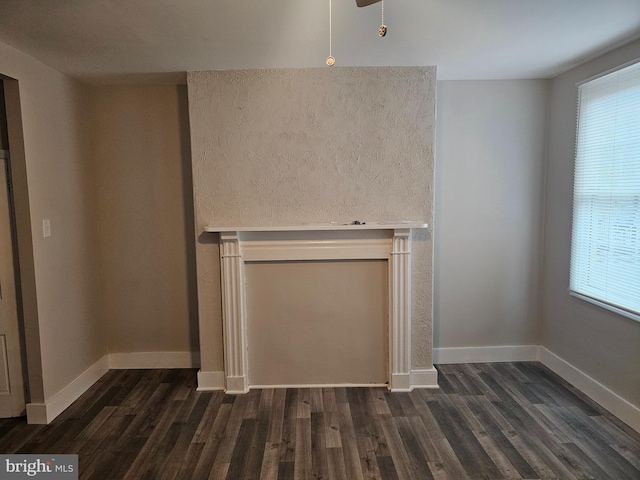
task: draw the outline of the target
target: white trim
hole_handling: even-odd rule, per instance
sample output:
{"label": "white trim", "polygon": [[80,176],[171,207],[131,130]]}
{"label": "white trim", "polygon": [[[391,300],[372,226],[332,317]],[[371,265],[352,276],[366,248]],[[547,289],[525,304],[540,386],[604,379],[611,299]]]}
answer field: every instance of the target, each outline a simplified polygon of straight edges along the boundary
{"label": "white trim", "polygon": [[389,390],[392,392],[408,392],[412,391],[411,378],[410,373],[392,373],[390,377]]}
{"label": "white trim", "polygon": [[541,346],[539,350],[539,361],[593,400],[612,413],[636,431],[640,433],[640,408],[621,397],[607,387],[550,351],[546,348]]}
{"label": "white trim", "polygon": [[426,369],[411,369],[411,380],[412,388],[439,388],[438,381],[438,371],[433,367]]}
{"label": "white trim", "polygon": [[503,346],[469,347],[434,348],[433,361],[434,364],[462,363],[480,363],[503,362],[526,361],[537,361],[539,358],[539,345],[517,345],[515,346]]}
{"label": "white trim", "polygon": [[[437,381],[437,370],[434,368],[416,369],[411,370],[410,379],[410,387],[407,379],[404,378],[404,388],[400,388],[392,391],[399,391],[408,392],[415,388],[439,388]],[[286,388],[328,388],[351,387],[389,387],[388,383],[377,383],[338,383],[308,384],[289,384],[259,385],[250,384],[250,388],[255,389]],[[224,380],[224,372],[213,372],[222,375],[222,383]]]}
{"label": "white trim", "polygon": [[223,335],[224,347],[225,391],[235,393],[248,392],[249,387],[248,374],[248,364],[246,302],[246,293],[244,261],[241,255],[239,232],[221,232],[219,240],[220,244],[220,268],[221,272]]}
{"label": "white trim", "polygon": [[356,230],[413,229],[418,229],[427,228],[428,224],[418,221],[404,221],[399,221],[381,222],[345,223],[333,222],[284,225],[244,226],[205,226],[203,231],[212,233],[235,232],[292,232],[315,231],[333,231]]}
{"label": "white trim", "polygon": [[[575,84],[577,88],[578,87],[597,79],[625,68],[640,62],[640,58],[636,58],[632,60],[602,72],[596,74],[588,78],[581,80]],[[627,43],[628,39],[623,42]]]}
{"label": "white trim", "polygon": [[606,302],[606,301],[597,299],[573,290],[569,290],[569,294],[574,297],[602,308],[635,321],[640,323],[640,314],[636,312],[628,310]]}
{"label": "white trim", "polygon": [[411,231],[407,229],[398,229],[393,232],[388,270],[389,300],[389,363],[390,373],[389,390],[394,391],[411,391],[411,345],[412,341],[411,332],[412,323],[411,316],[412,305],[411,292]]}
{"label": "white trim", "polygon": [[52,421],[74,402],[101,378],[109,369],[109,360],[108,355],[105,355],[81,374],[64,388],[44,403],[30,403],[26,405],[27,421],[30,424],[48,424]]}
{"label": "white trim", "polygon": [[266,261],[284,261],[304,259],[308,261],[331,260],[338,260],[389,259],[388,238],[358,239],[351,239],[347,238],[327,240],[302,240],[298,239],[284,240],[256,240],[246,241],[243,235],[242,240],[242,257],[245,262]]}
{"label": "white trim", "polygon": [[199,370],[197,374],[197,391],[219,391],[225,389],[225,371],[211,371],[211,372]]}
{"label": "white trim", "polygon": [[249,387],[248,377],[244,376],[226,376],[226,382],[225,393],[230,394],[245,394],[249,392],[250,385]]}
{"label": "white trim", "polygon": [[[385,383],[327,383],[325,384],[289,384],[259,385],[250,385],[250,389],[271,389],[294,388],[339,388],[343,387],[348,388],[367,387],[387,387],[389,386]],[[231,393],[230,391],[225,393]]]}
{"label": "white trim", "polygon": [[142,352],[120,353],[110,353],[108,356],[109,368],[114,369],[162,369],[185,368],[198,368],[200,365],[200,352],[178,351],[172,352]]}
{"label": "white trim", "polygon": [[[268,389],[291,388],[329,388],[352,387],[388,387],[388,383],[377,383],[333,383],[311,384],[288,384],[258,385],[250,384],[250,389]],[[411,371],[411,388],[404,389],[396,391],[410,391],[415,388],[439,388],[437,381],[437,370],[434,368],[426,369],[415,369]],[[198,390],[220,390],[224,389],[224,372],[204,372],[200,371],[198,374]],[[206,384],[209,388],[204,388]],[[225,393],[233,393],[228,391]]]}

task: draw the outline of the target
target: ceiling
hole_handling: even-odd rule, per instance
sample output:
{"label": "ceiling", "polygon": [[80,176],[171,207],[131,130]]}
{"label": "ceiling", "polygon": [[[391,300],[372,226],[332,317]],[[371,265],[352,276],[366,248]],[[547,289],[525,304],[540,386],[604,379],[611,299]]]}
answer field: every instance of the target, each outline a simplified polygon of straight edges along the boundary
{"label": "ceiling", "polygon": [[[184,82],[184,71],[245,68],[275,68],[324,67],[329,51],[329,0],[0,0],[0,41],[12,46],[69,75],[91,83],[152,82]],[[383,38],[377,37],[381,19],[381,4],[357,9],[354,0],[332,0],[332,52],[338,66],[417,66],[438,65],[438,79],[500,79],[552,77],[586,60],[640,36],[640,0],[385,0],[385,19],[389,34]]]}

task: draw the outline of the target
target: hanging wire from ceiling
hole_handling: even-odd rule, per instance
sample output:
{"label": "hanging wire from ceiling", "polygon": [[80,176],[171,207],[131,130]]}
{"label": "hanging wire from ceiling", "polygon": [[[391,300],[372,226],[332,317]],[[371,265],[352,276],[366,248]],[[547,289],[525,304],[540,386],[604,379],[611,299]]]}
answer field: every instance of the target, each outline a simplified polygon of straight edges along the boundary
{"label": "hanging wire from ceiling", "polygon": [[[335,66],[335,59],[332,53],[332,0],[329,0],[329,56],[327,57],[325,62],[327,66]],[[388,31],[388,28],[385,23],[384,18],[385,8],[384,4],[384,0],[380,0],[381,6],[381,24],[378,30],[379,37],[385,37]],[[368,2],[363,5],[357,4],[360,6],[368,5],[375,2]]]}
{"label": "hanging wire from ceiling", "polygon": [[386,24],[385,26],[384,17],[384,0],[382,0],[381,3],[381,25],[378,30],[378,34],[380,38],[386,36],[388,30]]}
{"label": "hanging wire from ceiling", "polygon": [[335,63],[335,59],[332,55],[332,0],[329,0],[329,55],[326,60],[326,65],[332,67]]}

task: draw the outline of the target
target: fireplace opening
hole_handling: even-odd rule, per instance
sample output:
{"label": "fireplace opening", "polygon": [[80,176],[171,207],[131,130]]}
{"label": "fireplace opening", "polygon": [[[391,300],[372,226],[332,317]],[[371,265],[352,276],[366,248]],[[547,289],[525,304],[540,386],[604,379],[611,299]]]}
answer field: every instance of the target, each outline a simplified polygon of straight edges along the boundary
{"label": "fireplace opening", "polygon": [[248,374],[250,387],[334,385],[384,385],[389,379],[388,338],[388,262],[384,260],[245,262],[247,320]]}

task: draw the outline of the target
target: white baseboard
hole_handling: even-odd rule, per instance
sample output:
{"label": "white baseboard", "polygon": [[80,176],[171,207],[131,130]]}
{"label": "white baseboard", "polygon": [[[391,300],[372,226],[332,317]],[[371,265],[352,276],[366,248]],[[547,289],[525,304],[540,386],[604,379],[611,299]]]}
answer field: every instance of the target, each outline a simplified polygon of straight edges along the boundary
{"label": "white baseboard", "polygon": [[284,384],[262,385],[250,385],[250,389],[275,389],[292,388],[301,389],[324,388],[358,388],[381,387],[388,387],[387,383],[324,383],[322,384]]}
{"label": "white baseboard", "polygon": [[518,345],[514,346],[499,346],[473,347],[435,348],[433,352],[433,364],[462,363],[480,363],[503,362],[526,361],[534,361],[538,360],[539,352],[539,345]]}
{"label": "white baseboard", "polygon": [[224,371],[205,371],[199,370],[197,376],[197,391],[217,391],[225,389],[225,375]]}
{"label": "white baseboard", "polygon": [[[595,401],[615,415],[636,431],[640,432],[640,409],[588,375],[544,347],[535,345],[518,346],[473,347],[465,348],[434,348],[434,363],[480,363],[526,361],[539,361]],[[54,396],[42,403],[29,403],[26,407],[28,424],[48,424],[83,394],[110,369],[192,368],[199,367],[199,352],[138,352],[136,353],[118,353],[105,355]],[[198,391],[225,390],[225,376],[223,371],[204,372],[198,371]],[[437,388],[437,372],[435,368],[411,370],[411,388]],[[328,387],[333,385],[290,385],[286,387]],[[252,385],[253,388],[276,388],[280,386],[260,386]],[[366,385],[335,385],[339,386],[364,386]],[[377,386],[371,384],[365,386]]]}
{"label": "white baseboard", "polygon": [[438,376],[438,372],[434,367],[427,369],[415,369],[411,370],[411,388],[439,388],[437,380]]}
{"label": "white baseboard", "polygon": [[540,347],[539,356],[539,361],[589,397],[612,413],[636,431],[640,433],[640,408],[634,405],[618,395],[607,387],[572,365],[544,347]]}
{"label": "white baseboard", "polygon": [[179,351],[177,352],[144,352],[122,353],[111,353],[108,355],[109,359],[109,367],[112,369],[161,369],[184,368],[199,368],[200,364],[200,352]]}
{"label": "white baseboard", "polygon": [[460,348],[434,348],[434,364],[461,363],[481,363],[527,361],[539,361],[589,397],[619,418],[636,431],[640,431],[640,409],[579,369],[564,360],[543,346],[535,345],[523,345],[519,346],[464,347]]}
{"label": "white baseboard", "polygon": [[[437,371],[434,367],[429,369],[415,369],[411,371],[410,378],[410,384],[405,388],[400,388],[394,391],[410,391],[415,388],[438,388],[437,377]],[[327,388],[350,387],[388,387],[387,383],[324,383],[322,384],[287,384],[259,385],[250,384],[250,388],[255,389],[288,388]],[[198,390],[212,389],[217,390],[224,389],[224,372],[199,372],[198,375]],[[204,383],[214,385],[214,388],[204,388]],[[210,375],[212,380],[207,380]],[[202,384],[200,381],[201,377],[203,380]]]}
{"label": "white baseboard", "polygon": [[110,369],[141,369],[164,368],[199,368],[200,358],[199,352],[137,352],[135,353],[122,353],[108,354],[104,356],[59,392],[43,403],[30,403],[26,405],[27,418],[28,424],[48,424],[67,408],[85,392]]}
{"label": "white baseboard", "polygon": [[44,403],[30,403],[26,405],[27,421],[30,424],[48,424],[59,415],[84,393],[109,370],[109,359],[107,354],[97,362],[91,366],[64,388]]}

